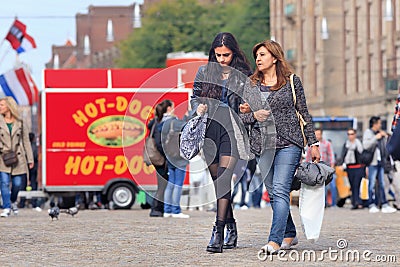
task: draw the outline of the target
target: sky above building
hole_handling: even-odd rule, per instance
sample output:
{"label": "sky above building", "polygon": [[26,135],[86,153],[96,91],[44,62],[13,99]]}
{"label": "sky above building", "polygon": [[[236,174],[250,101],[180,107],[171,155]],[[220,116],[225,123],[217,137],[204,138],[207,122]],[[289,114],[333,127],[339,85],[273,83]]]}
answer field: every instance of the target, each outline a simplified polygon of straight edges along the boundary
{"label": "sky above building", "polygon": [[0,75],[16,66],[17,53],[12,48],[9,42],[4,39],[8,32],[16,17],[27,26],[27,33],[33,37],[38,48],[20,54],[18,59],[29,66],[33,77],[40,88],[42,85],[42,74],[46,64],[51,58],[51,45],[64,45],[68,39],[76,44],[76,29],[75,14],[80,13],[87,14],[89,5],[100,6],[127,6],[137,2],[142,4],[143,0],[51,0],[12,0],[2,4],[0,16]]}

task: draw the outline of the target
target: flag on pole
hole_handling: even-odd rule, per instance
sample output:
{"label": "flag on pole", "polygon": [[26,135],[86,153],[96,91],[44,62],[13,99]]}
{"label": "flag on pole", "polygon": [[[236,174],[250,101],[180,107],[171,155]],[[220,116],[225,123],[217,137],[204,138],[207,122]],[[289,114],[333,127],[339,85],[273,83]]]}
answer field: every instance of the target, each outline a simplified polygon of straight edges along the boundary
{"label": "flag on pole", "polygon": [[38,101],[38,90],[31,76],[28,71],[27,71],[22,67],[16,69],[8,71],[0,76],[0,88],[3,91],[4,95],[13,97],[19,105],[31,105]]}
{"label": "flag on pole", "polygon": [[38,102],[39,100],[39,91],[31,75],[28,71],[25,70],[25,73],[28,79],[28,82],[30,86],[32,95],[33,104]]}
{"label": "flag on pole", "polygon": [[10,29],[5,39],[9,41],[13,49],[15,49],[18,54],[32,49],[36,48],[36,44],[34,40],[30,35],[26,33],[26,25],[16,19]]}

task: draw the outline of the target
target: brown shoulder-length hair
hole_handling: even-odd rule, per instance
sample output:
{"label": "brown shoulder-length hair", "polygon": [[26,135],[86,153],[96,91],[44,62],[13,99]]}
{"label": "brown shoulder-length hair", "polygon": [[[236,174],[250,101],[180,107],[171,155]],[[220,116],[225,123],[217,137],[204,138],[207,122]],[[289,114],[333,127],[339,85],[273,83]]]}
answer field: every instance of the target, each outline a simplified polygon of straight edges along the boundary
{"label": "brown shoulder-length hair", "polygon": [[[267,49],[276,60],[276,66],[277,84],[270,89],[277,90],[284,86],[289,79],[289,75],[293,73],[293,69],[292,68],[285,58],[283,50],[280,44],[272,40],[266,40],[259,43],[254,46],[252,50],[254,60],[256,60],[257,55],[256,55],[259,48],[264,47]],[[256,68],[252,76],[250,76],[251,81],[255,84],[259,82],[263,82],[264,77],[263,73]]]}

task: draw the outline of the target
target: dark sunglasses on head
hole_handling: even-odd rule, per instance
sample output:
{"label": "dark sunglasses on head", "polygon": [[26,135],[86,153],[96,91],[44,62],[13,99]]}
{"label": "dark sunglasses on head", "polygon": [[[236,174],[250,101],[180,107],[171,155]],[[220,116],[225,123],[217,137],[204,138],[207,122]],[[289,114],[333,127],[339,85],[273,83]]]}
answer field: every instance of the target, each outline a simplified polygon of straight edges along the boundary
{"label": "dark sunglasses on head", "polygon": [[354,135],[356,133],[347,133],[347,135]]}

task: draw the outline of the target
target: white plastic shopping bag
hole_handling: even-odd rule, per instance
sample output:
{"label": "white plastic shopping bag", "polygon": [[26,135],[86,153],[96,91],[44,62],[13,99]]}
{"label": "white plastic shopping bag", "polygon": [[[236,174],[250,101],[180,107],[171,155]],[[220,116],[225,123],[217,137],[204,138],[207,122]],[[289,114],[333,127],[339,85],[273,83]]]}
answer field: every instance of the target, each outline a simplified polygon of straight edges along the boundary
{"label": "white plastic shopping bag", "polygon": [[303,183],[301,185],[299,196],[299,210],[300,216],[303,232],[308,240],[315,242],[319,237],[323,219],[325,206],[325,185],[309,186]]}

